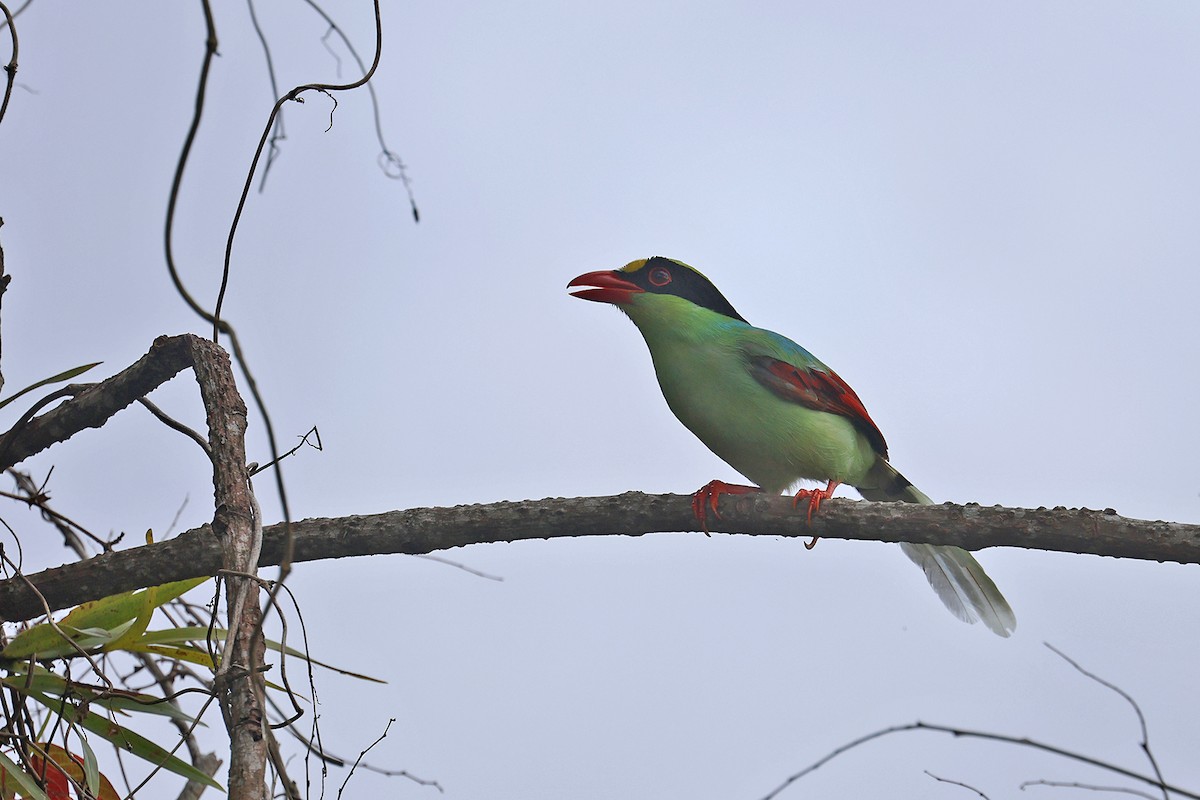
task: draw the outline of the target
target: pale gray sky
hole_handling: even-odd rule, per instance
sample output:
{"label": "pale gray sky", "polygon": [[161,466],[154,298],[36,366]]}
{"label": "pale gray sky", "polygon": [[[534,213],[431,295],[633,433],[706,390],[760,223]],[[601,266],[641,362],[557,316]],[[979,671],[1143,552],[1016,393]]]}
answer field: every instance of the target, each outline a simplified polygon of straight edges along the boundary
{"label": "pale gray sky", "polygon": [[[796,339],[853,384],[889,441],[893,463],[936,501],[1112,507],[1129,516],[1194,521],[1200,514],[1199,446],[1200,275],[1200,7],[1191,2],[923,2],[685,3],[616,1],[588,7],[563,3],[387,3],[379,91],[388,138],[409,165],[423,222],[412,225],[403,189],[378,175],[366,93],[340,96],[331,132],[326,98],[287,108],[288,137],[264,195],[252,196],[235,247],[227,316],[239,329],[285,443],[318,424],[327,449],[290,460],[286,473],[295,516],[333,516],[415,506],[641,490],[683,492],[734,474],[680,426],[661,400],[641,338],[621,315],[567,296],[570,277],[654,254],[680,258],[706,272],[748,320]],[[320,675],[321,721],[327,746],[353,756],[398,717],[370,760],[441,781],[449,798],[756,798],[837,745],[879,727],[921,719],[1037,738],[1144,770],[1134,717],[1123,701],[1073,672],[1041,645],[1049,641],[1139,699],[1167,780],[1196,788],[1200,721],[1192,677],[1200,631],[1196,568],[1015,550],[980,555],[1020,620],[1010,641],[954,621],[895,546],[829,541],[806,553],[797,540],[669,535],[495,545],[444,554],[505,578],[500,584],[419,559],[388,557],[302,565],[293,577],[316,655],[391,681],[384,689]],[[13,282],[4,302],[4,373],[12,390],[77,363],[103,359],[105,376],[136,360],[157,334],[204,330],[171,291],[160,250],[164,201],[192,102],[203,37],[198,4],[62,5],[38,0],[21,19],[21,86],[0,129],[0,232]],[[98,529],[164,533],[184,497],[183,529],[211,516],[209,475],[196,447],[135,409],[27,463],[39,476],[56,464],[51,490],[63,511]],[[244,5],[217,7],[220,46],[206,118],[180,207],[177,253],[190,288],[211,304],[233,207],[271,99]],[[933,782],[923,769],[1006,798],[1027,778],[1113,782],[1101,774],[1023,751],[926,735],[878,742],[821,768],[782,797],[963,797],[963,788]],[[260,5],[284,86],[338,77],[319,20],[298,3]],[[32,517],[9,509],[4,518],[44,543],[25,547],[30,569],[61,562],[64,553]],[[361,773],[354,796],[433,797],[433,790]],[[369,4],[331,1],[327,7],[369,52]],[[159,398],[178,416],[202,422],[193,386],[181,378]],[[251,458],[267,460],[259,427]]]}

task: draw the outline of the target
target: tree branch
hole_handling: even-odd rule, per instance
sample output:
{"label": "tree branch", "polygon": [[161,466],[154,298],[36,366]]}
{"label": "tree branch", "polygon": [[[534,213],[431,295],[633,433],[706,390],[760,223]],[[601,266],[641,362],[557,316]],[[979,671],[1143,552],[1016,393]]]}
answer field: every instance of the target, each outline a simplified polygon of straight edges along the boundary
{"label": "tree branch", "polygon": [[147,354],[129,367],[103,382],[80,387],[74,398],[32,420],[28,424],[15,426],[0,439],[0,470],[8,469],[28,457],[68,438],[86,427],[101,427],[115,414],[192,365],[192,351],[196,337],[184,335],[172,337],[158,337]]}
{"label": "tree branch", "polygon": [[[721,507],[722,519],[709,519],[712,532],[758,535],[831,538],[958,545],[972,550],[1002,546],[1200,564],[1200,525],[1130,519],[1109,510],[1043,509],[863,502],[841,499],[826,501],[808,529],[803,514],[794,511],[789,497],[760,494],[724,498]],[[641,535],[653,532],[698,531],[688,495],[648,495],[632,492],[610,497],[564,498],[438,508],[421,508],[334,519],[312,519],[292,524],[295,562],[389,553],[422,554],[474,544],[595,535]],[[28,577],[55,610],[130,589],[216,573],[222,566],[220,545],[208,525],[168,540],[46,570]],[[41,603],[22,578],[0,582],[0,620],[21,621],[45,613]],[[278,565],[284,550],[284,525],[266,527],[259,566]]]}
{"label": "tree branch", "polygon": [[[13,89],[17,70],[17,64],[19,45],[14,22],[14,16],[3,2],[0,2],[0,11],[4,18],[4,24],[0,26],[0,31],[5,27],[9,28],[11,47],[11,54],[9,62],[3,68],[6,74],[4,91],[0,101],[0,122],[4,118]],[[21,13],[19,8],[17,13]]]}
{"label": "tree branch", "polygon": [[[11,280],[11,276],[6,273],[5,268],[3,247],[0,245],[0,301],[2,301],[5,292]],[[0,371],[0,390],[3,390],[4,382],[3,373]],[[0,227],[3,227],[5,221],[0,216]]]}
{"label": "tree branch", "polygon": [[897,733],[916,731],[926,731],[949,734],[956,738],[973,738],[1027,747],[1067,759],[1082,763],[1138,781],[1193,800],[1200,800],[1200,795],[1174,785],[1166,784],[1155,778],[1092,757],[1028,738],[959,728],[917,721],[913,723],[893,726],[878,730],[840,746],[822,758],[789,777],[780,785],[764,796],[763,800],[772,800],[795,782],[848,751],[874,740]]}
{"label": "tree branch", "polygon": [[[55,443],[63,441],[86,427],[99,427],[118,412],[188,367],[193,370],[207,416],[208,434],[207,450],[213,469],[215,512],[207,537],[189,536],[211,542],[224,574],[243,575],[253,572],[259,560],[261,521],[251,490],[245,452],[246,408],[236,388],[228,354],[217,345],[192,335],[157,338],[148,353],[128,368],[101,383],[66,387],[38,401],[0,440],[0,462],[6,468]],[[265,795],[264,683],[260,668],[264,651],[258,580],[252,576],[228,578],[227,598],[229,636],[214,681],[231,740],[229,800],[257,800]],[[41,405],[61,395],[73,395],[57,407],[34,418]],[[102,582],[94,585],[100,596],[112,594]],[[10,608],[0,600],[0,619]],[[39,592],[29,584],[29,594],[36,598]]]}
{"label": "tree branch", "polygon": [[190,347],[194,372],[207,415],[208,441],[213,469],[215,512],[211,528],[219,538],[223,573],[251,573],[251,577],[227,577],[226,599],[229,635],[214,677],[214,688],[220,701],[231,742],[228,795],[231,800],[258,800],[265,796],[266,743],[264,733],[264,679],[260,670],[266,645],[260,631],[262,616],[259,600],[259,582],[252,577],[257,563],[261,520],[251,493],[244,438],[247,425],[247,409],[237,390],[228,355],[216,345],[193,337],[184,337]]}

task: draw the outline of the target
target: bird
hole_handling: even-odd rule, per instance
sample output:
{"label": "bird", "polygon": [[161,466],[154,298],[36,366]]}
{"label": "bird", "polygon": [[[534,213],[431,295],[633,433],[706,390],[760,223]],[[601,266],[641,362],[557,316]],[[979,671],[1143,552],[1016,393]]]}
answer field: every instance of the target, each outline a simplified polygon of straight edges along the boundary
{"label": "bird", "polygon": [[[800,489],[793,504],[806,499],[808,521],[840,483],[852,486],[867,500],[933,504],[931,500],[891,465],[884,437],[856,393],[836,373],[799,344],[775,332],[750,325],[703,273],[681,261],[659,256],[633,261],[618,269],[582,273],[568,283],[572,297],[614,305],[632,320],[646,342],[663,396],[675,416],[716,455],[756,485],[752,487],[712,480],[694,494],[693,509],[703,524],[709,509],[717,514],[720,495],[762,491],[778,494],[808,480],[827,483],[824,489]],[[957,546],[901,543],[904,553],[921,568],[940,599],[956,617],[970,624],[980,620],[993,632],[1005,638],[1015,631],[1016,617],[1002,594],[971,553]]]}

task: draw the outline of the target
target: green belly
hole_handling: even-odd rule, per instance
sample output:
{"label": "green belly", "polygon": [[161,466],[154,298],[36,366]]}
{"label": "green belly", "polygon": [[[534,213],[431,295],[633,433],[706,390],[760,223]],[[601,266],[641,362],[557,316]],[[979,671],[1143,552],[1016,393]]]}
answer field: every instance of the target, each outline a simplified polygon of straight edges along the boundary
{"label": "green belly", "polygon": [[751,481],[769,491],[780,492],[801,479],[823,481],[834,480],[852,485],[863,481],[877,457],[869,443],[847,418],[784,400],[755,381],[738,353],[708,348],[690,348],[690,353],[671,353],[669,347],[665,353],[654,353],[655,368],[663,394],[673,412],[707,447]]}

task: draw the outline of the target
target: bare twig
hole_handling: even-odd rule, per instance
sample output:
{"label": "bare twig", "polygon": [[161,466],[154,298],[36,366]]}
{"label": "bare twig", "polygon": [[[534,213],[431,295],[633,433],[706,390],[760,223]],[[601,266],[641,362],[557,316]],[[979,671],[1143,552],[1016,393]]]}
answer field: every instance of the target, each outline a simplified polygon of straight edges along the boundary
{"label": "bare twig", "polygon": [[269,758],[276,776],[282,784],[286,800],[303,800],[304,795],[302,795],[295,781],[291,779],[287,771],[286,762],[279,747],[278,739],[271,728],[267,727],[265,731]]}
{"label": "bare twig", "polygon": [[1134,789],[1123,787],[1116,787],[1095,785],[1076,782],[1065,782],[1046,780],[1034,780],[1021,783],[1019,787],[1022,791],[1031,786],[1043,786],[1061,788],[1074,788],[1097,792],[1106,792],[1126,794],[1150,800],[1157,800],[1156,796]]}
{"label": "bare twig", "polygon": [[[3,247],[0,245],[0,300],[1,302],[11,280],[11,276],[6,273]],[[4,384],[4,379],[2,371],[0,371],[0,389],[2,389]],[[0,218],[0,229],[4,224],[3,218]]]}
{"label": "bare twig", "polygon": [[[162,692],[163,702],[168,703],[175,708],[183,711],[176,695],[172,676],[163,672],[153,656],[147,653],[133,653],[142,666],[152,677]],[[184,739],[192,763],[196,765],[203,756],[202,752],[193,734],[193,728],[186,720],[174,715],[169,718]]]}
{"label": "bare twig", "polygon": [[975,738],[1027,747],[1082,763],[1195,800],[1200,800],[1200,795],[1170,784],[1163,784],[1154,777],[1146,775],[1088,756],[1024,737],[1017,737],[921,722],[893,726],[875,731],[838,747],[825,756],[789,777],[779,786],[764,796],[763,800],[772,800],[798,780],[848,751],[866,743],[892,734],[915,731],[926,731],[949,734],[957,738]]}
{"label": "bare twig", "polygon": [[72,384],[60,388],[39,399],[26,411],[0,440],[0,463],[6,469],[18,461],[7,461],[14,448],[15,443],[37,413],[46,406],[56,400],[73,396],[81,390],[80,386]]}
{"label": "bare twig", "polygon": [[[22,495],[13,495],[0,491],[0,496],[9,496],[33,506],[38,506],[44,519],[54,525],[64,539],[64,544],[77,554],[78,558],[85,559],[90,556],[83,542],[69,520],[56,516],[57,512],[51,512],[47,505],[48,499],[41,488],[37,486],[29,475],[11,468],[8,472],[14,479]],[[99,539],[93,535],[87,533],[95,541]]]}
{"label": "bare twig", "polygon": [[[127,796],[132,797],[156,775],[163,769],[162,764],[158,764],[135,786],[129,789]],[[214,694],[209,694],[200,710],[195,716],[191,723],[190,731],[194,731],[195,727],[199,725],[200,720],[215,698]],[[185,742],[188,737],[181,737],[167,752],[173,756]],[[121,770],[127,786],[129,785],[129,779],[125,772],[123,764],[121,762]],[[122,752],[121,748],[114,749],[120,763]],[[231,791],[228,797],[233,798]],[[217,766],[221,763],[218,759]]]}
{"label": "bare twig", "polygon": [[168,196],[164,233],[165,256],[169,275],[177,292],[187,305],[198,315],[211,322],[212,316],[197,303],[184,286],[175,263],[173,245],[174,219],[183,179],[191,151],[197,135],[203,114],[210,68],[217,51],[218,42],[214,19],[208,0],[200,0],[206,26],[205,51],[202,60],[192,116],[176,166]]}
{"label": "bare twig", "polygon": [[185,495],[172,520],[163,533],[162,538],[168,538],[173,532],[189,502],[189,496]]}
{"label": "bare twig", "polygon": [[[285,714],[277,703],[272,702],[272,707],[284,721],[268,726],[268,730],[271,735],[271,741],[277,743],[274,733],[275,729],[283,727],[295,733],[294,723],[303,715],[297,697],[288,680],[286,668],[287,660],[286,647],[280,647],[280,669],[288,699],[292,706],[292,714]],[[298,601],[291,589],[281,582],[275,585],[286,592],[291,602],[299,624],[305,661],[306,675],[313,706],[317,705],[318,697],[312,662],[306,622]],[[311,719],[311,731],[318,748],[323,748],[319,714],[313,713]],[[286,616],[282,609],[277,608],[285,637],[281,644],[286,643]],[[312,752],[311,745],[305,756],[305,778],[309,780],[310,757]],[[323,764],[322,769],[321,795],[324,796],[324,780],[326,772]],[[278,588],[270,594],[273,601],[277,600]]]}
{"label": "bare twig", "polygon": [[[407,770],[401,769],[389,769],[372,765],[360,759],[365,753],[359,755],[360,760],[356,762],[357,768],[387,777],[400,777],[422,786],[436,788],[439,793],[445,793],[444,789],[437,780],[420,778]],[[320,745],[307,738],[298,731],[295,726],[291,725],[286,728],[306,749],[308,753],[318,758],[322,763],[340,767],[346,767],[349,760],[323,749]]]}
{"label": "bare twig", "polygon": [[439,563],[456,568],[475,576],[489,580],[500,582],[504,581],[504,577],[484,572],[455,561],[439,556],[431,554],[417,554],[414,557]]}
{"label": "bare twig", "polygon": [[[14,19],[20,16],[31,4],[34,0],[25,0],[17,9],[11,13],[11,18]],[[0,20],[0,30],[8,26],[9,23],[7,19],[5,20]]]}
{"label": "bare twig", "polygon": [[[407,193],[414,222],[420,223],[420,216],[410,178],[407,173],[407,168],[398,154],[391,150],[385,139],[382,126],[380,106],[373,84],[369,83],[365,85],[370,97],[377,140],[380,147],[378,162],[385,175],[390,178],[400,180]],[[357,64],[360,71],[365,71],[366,67],[350,39],[315,0],[304,0],[325,21],[329,28],[322,42],[335,60],[339,79],[341,72],[341,60],[329,45],[327,40],[330,33],[336,34]]]}
{"label": "bare twig", "polygon": [[137,401],[162,423],[191,439],[199,445],[207,456],[212,457],[207,441],[198,432],[168,415],[154,403],[144,397],[140,397]]}
{"label": "bare twig", "polygon": [[974,793],[985,800],[990,800],[986,794],[980,790],[963,782],[946,778],[936,775],[928,770],[924,770],[925,774],[939,782],[962,787]]}
{"label": "bare twig", "polygon": [[[289,450],[283,453],[264,464],[254,466],[250,471],[251,476],[256,475],[275,465],[280,461],[293,455],[306,445],[318,451],[322,451],[323,447],[317,427],[314,425],[301,439],[299,443]],[[309,436],[315,437],[315,444],[309,441]]]}
{"label": "bare twig", "polygon": [[1088,671],[1067,655],[1049,643],[1044,643],[1046,647],[1064,660],[1080,673],[1116,693],[1129,703],[1137,717],[1141,733],[1140,747],[1144,752],[1159,785],[1163,790],[1164,800],[1170,800],[1165,788],[1166,784],[1159,766],[1148,743],[1148,727],[1143,713],[1139,705],[1133,697],[1116,685]]}
{"label": "bare twig", "polygon": [[365,755],[382,741],[387,735],[392,725],[396,721],[395,718],[390,718],[385,726],[384,730],[375,741],[374,741],[363,750],[358,755],[338,790],[337,797],[340,800],[346,786]]}
{"label": "bare twig", "polygon": [[251,162],[227,238],[221,281],[213,314],[213,340],[217,340],[221,331],[220,318],[225,296],[228,286],[234,238],[252,186],[254,176],[274,124],[274,120],[285,103],[298,99],[304,92],[311,91],[329,92],[352,90],[367,83],[377,70],[382,51],[382,24],[379,0],[374,0],[375,27],[376,33],[374,58],[371,65],[359,79],[345,84],[314,83],[297,86],[277,100],[269,116]]}
{"label": "bare twig", "polygon": [[4,95],[0,103],[0,122],[2,122],[6,112],[16,77],[19,46],[14,20],[14,16],[3,2],[0,2],[0,10],[3,14],[5,26],[9,29],[11,45],[11,54],[8,63],[3,67],[6,74]]}
{"label": "bare twig", "polygon": [[[286,727],[300,718],[304,713],[297,700],[297,695],[291,686],[287,671],[288,655],[287,639],[288,635],[287,615],[277,608],[281,626],[280,646],[279,650],[280,682],[292,707],[292,714],[280,723],[268,726],[272,728]],[[309,688],[315,705],[317,698],[316,685],[314,676],[306,624],[297,599],[289,587],[277,583],[286,592],[300,625],[303,651]],[[314,714],[313,723],[319,737],[318,717]],[[278,592],[272,592],[271,597],[275,601]]]}
{"label": "bare twig", "polygon": [[[278,98],[280,93],[278,87],[271,50],[257,16],[254,0],[247,0],[252,26],[262,48],[269,80],[271,99]],[[282,109],[276,118],[268,144],[268,148],[259,186],[260,194],[264,191],[270,169],[279,153],[277,142],[287,139]]]}

